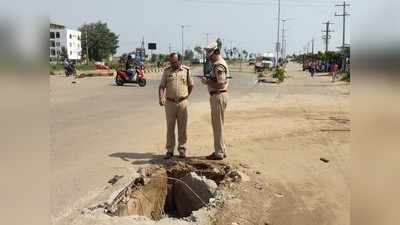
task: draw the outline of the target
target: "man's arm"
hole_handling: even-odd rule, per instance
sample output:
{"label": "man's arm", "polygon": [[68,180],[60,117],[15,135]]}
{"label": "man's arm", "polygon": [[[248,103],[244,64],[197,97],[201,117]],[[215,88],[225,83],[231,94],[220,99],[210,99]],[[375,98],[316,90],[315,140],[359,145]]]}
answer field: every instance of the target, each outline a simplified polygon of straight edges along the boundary
{"label": "man's arm", "polygon": [[194,82],[192,78],[190,70],[188,70],[187,78],[188,90],[188,96],[190,96],[192,92],[194,86]]}
{"label": "man's arm", "polygon": [[160,106],[161,106],[165,105],[166,97],[165,98],[166,94],[165,92],[166,88],[166,76],[167,78],[166,74],[165,69],[162,75],[161,80],[159,87],[159,102]]}
{"label": "man's arm", "polygon": [[220,65],[216,67],[215,68],[214,72],[215,76],[215,79],[211,80],[212,79],[204,79],[201,81],[206,80],[202,83],[209,85],[215,89],[223,89],[225,86],[227,82],[226,70],[224,66]]}
{"label": "man's arm", "polygon": [[159,89],[159,102],[160,106],[161,106],[165,105],[166,100],[165,93],[165,88],[160,86]]}

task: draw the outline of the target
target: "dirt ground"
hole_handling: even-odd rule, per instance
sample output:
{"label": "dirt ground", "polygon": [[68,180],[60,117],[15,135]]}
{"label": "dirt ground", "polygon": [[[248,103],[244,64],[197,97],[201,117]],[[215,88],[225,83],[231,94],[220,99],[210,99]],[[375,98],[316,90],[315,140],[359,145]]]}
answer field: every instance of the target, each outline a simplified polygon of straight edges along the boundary
{"label": "dirt ground", "polygon": [[[255,83],[255,74],[235,72],[231,87],[225,125],[228,162],[240,165],[254,175],[253,183],[238,192],[237,202],[219,211],[213,220],[214,224],[222,224],[331,225],[345,225],[350,223],[350,85],[343,82],[330,83],[330,77],[322,74],[313,78],[301,70],[299,64],[288,64],[288,77],[282,84]],[[151,80],[146,90],[133,87],[115,88],[108,78],[86,78],[79,82],[79,87],[73,86],[64,78],[51,78],[52,96],[52,224],[70,224],[82,208],[86,207],[98,194],[109,179],[116,174],[127,176],[138,167],[156,163],[164,152],[165,126],[164,112],[157,104],[156,88],[158,79]],[[189,156],[204,156],[212,151],[212,134],[208,98],[205,88],[196,80],[196,88],[191,101],[189,116]],[[267,209],[264,216],[252,214],[254,207]],[[259,190],[257,182],[263,187]],[[134,92],[136,97],[130,97]]]}

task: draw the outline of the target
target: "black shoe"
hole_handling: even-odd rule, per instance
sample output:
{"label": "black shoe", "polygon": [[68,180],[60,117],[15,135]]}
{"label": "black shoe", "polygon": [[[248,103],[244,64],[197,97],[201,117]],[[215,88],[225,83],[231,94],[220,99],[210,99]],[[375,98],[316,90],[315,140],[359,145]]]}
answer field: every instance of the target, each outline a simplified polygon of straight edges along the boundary
{"label": "black shoe", "polygon": [[173,157],[173,153],[167,152],[165,156],[164,155],[164,159],[171,159]]}
{"label": "black shoe", "polygon": [[186,158],[186,148],[183,147],[179,147],[178,150],[179,154],[179,158]]}
{"label": "black shoe", "polygon": [[207,161],[208,160],[223,160],[224,157],[222,156],[217,155],[214,153],[210,154],[212,155],[206,156]]}

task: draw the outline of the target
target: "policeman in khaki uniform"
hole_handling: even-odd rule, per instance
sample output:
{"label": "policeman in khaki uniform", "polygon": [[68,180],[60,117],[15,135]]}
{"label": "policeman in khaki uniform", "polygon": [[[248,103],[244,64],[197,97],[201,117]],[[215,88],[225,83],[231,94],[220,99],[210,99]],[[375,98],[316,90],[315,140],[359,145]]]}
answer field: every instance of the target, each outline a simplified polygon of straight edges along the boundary
{"label": "policeman in khaki uniform", "polygon": [[220,54],[220,51],[217,46],[216,42],[210,44],[207,48],[205,48],[208,58],[211,63],[211,71],[209,77],[203,77],[202,82],[203,84],[207,85],[210,96],[211,119],[213,131],[214,141],[214,153],[206,157],[207,159],[212,160],[221,160],[226,157],[226,149],[224,139],[224,116],[225,110],[227,106],[228,96],[227,89],[228,91],[228,84],[229,70],[227,64]]}
{"label": "policeman in khaki uniform", "polygon": [[178,132],[178,150],[180,158],[185,158],[186,156],[187,128],[188,108],[188,98],[192,91],[194,83],[191,77],[189,68],[181,64],[181,56],[175,53],[170,53],[169,60],[170,66],[165,69],[162,75],[161,82],[159,88],[159,104],[165,107],[167,126],[167,138],[166,149],[167,151],[165,159],[171,159],[174,153],[175,143],[175,125],[177,122]]}

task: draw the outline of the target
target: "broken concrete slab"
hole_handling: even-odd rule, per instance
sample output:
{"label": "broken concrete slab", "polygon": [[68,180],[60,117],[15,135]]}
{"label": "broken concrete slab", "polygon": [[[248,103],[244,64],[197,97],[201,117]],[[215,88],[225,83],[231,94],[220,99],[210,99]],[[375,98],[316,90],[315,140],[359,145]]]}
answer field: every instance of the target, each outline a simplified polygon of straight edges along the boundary
{"label": "broken concrete slab", "polygon": [[174,186],[173,193],[174,191],[174,199],[176,206],[177,213],[178,217],[185,217],[190,216],[192,212],[201,208],[205,206],[204,203],[208,203],[210,198],[214,197],[218,186],[214,181],[202,176],[202,177],[193,172],[192,172],[184,176],[181,180],[185,183],[177,182]]}

